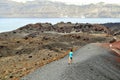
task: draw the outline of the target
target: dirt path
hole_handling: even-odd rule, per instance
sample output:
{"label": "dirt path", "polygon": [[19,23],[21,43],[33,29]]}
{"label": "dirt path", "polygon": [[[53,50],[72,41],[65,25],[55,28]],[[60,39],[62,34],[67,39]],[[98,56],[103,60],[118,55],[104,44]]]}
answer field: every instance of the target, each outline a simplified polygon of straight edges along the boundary
{"label": "dirt path", "polygon": [[68,60],[68,56],[60,60],[56,61],[55,61],[40,68],[26,76],[21,79],[22,80],[120,80],[120,63],[116,61],[116,58],[119,58],[113,54],[108,50],[96,45],[97,44],[89,44],[81,48],[75,52],[74,51],[73,63],[70,65],[67,64]]}

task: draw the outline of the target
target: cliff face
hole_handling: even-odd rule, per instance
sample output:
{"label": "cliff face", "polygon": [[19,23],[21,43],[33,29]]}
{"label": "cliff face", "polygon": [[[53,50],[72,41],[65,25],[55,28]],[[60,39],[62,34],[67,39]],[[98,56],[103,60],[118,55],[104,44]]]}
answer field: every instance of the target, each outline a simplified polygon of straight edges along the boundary
{"label": "cliff face", "polygon": [[94,4],[83,5],[79,6],[73,5],[67,5],[63,3],[56,2],[52,2],[47,0],[36,0],[31,2],[23,3],[19,3],[8,0],[0,0],[0,17],[44,17],[42,18],[49,17],[53,18],[60,17],[69,17],[82,18],[86,18],[84,17],[89,18],[120,18],[119,11],[120,13],[120,5],[112,4],[106,4],[102,3]]}

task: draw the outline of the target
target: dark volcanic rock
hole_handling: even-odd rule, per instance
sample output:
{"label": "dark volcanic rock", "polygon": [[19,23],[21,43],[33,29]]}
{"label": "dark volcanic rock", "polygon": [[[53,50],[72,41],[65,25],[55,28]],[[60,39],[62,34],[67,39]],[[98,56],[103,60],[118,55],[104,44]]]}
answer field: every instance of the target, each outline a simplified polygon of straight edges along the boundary
{"label": "dark volcanic rock", "polygon": [[104,23],[106,24],[101,24],[103,25],[110,29],[111,30],[111,34],[114,35],[120,35],[120,23]]}
{"label": "dark volcanic rock", "polygon": [[[30,37],[34,38],[35,37],[38,35],[40,35],[40,33],[53,32],[61,33],[65,33],[80,32],[95,33],[106,33],[108,34],[113,33],[108,29],[110,28],[103,26],[105,25],[95,24],[91,24],[85,23],[87,24],[77,23],[73,23],[69,22],[67,23],[62,22],[58,23],[54,25],[53,25],[50,23],[43,23],[29,24],[17,29],[18,30],[16,30],[9,32],[0,34],[0,38],[1,40],[4,39],[9,39],[19,37],[17,38],[25,37],[29,38]],[[116,33],[117,34],[120,32]]]}
{"label": "dark volcanic rock", "polygon": [[[73,23],[69,22],[65,23],[63,22],[61,22],[54,25],[53,25],[50,23],[43,23],[29,24],[15,30],[10,32],[2,33],[0,35],[0,39],[2,42],[1,41],[0,52],[1,56],[7,56],[25,54],[23,53],[29,54],[34,51],[34,48],[39,46],[38,45],[44,46],[41,48],[52,50],[58,50],[53,48],[62,48],[66,49],[72,46],[79,46],[84,45],[91,42],[100,41],[105,41],[105,39],[103,38],[95,39],[95,37],[93,41],[88,35],[90,32],[90,34],[99,33],[105,33],[109,34],[110,32],[110,30],[102,25],[96,24],[91,24],[85,23],[87,24],[77,23]],[[59,34],[57,33],[73,33],[71,34]],[[79,32],[82,33],[88,33],[86,34],[80,35]],[[76,34],[77,32],[79,34]],[[74,32],[75,34],[73,34]],[[42,44],[40,43],[44,43]],[[32,45],[32,49],[31,47]],[[45,46],[44,44],[45,43]]]}
{"label": "dark volcanic rock", "polygon": [[0,46],[0,56],[3,57],[9,56],[13,54],[10,54],[13,52],[10,50],[11,49],[6,46]]}
{"label": "dark volcanic rock", "polygon": [[75,32],[81,32],[79,31],[83,32],[94,33],[108,33],[109,34],[110,33],[109,29],[103,26],[104,25],[94,24],[87,24],[89,23],[84,24],[76,23],[77,24],[68,23],[60,22],[62,23],[58,23],[53,26],[55,26],[55,30],[58,32],[66,33]]}

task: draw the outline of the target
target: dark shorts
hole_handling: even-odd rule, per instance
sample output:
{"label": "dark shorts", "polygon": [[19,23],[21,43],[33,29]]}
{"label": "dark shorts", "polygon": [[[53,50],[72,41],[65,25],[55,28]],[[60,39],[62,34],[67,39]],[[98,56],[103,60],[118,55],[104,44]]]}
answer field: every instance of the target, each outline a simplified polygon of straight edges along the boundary
{"label": "dark shorts", "polygon": [[72,57],[69,58],[72,60]]}

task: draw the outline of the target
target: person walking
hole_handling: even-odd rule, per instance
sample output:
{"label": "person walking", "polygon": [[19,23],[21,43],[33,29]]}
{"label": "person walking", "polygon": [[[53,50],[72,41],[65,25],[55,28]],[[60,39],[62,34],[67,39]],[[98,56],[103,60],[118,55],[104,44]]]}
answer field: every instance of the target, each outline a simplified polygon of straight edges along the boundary
{"label": "person walking", "polygon": [[69,53],[69,57],[68,64],[71,64],[72,63],[73,55],[73,50],[71,49]]}

